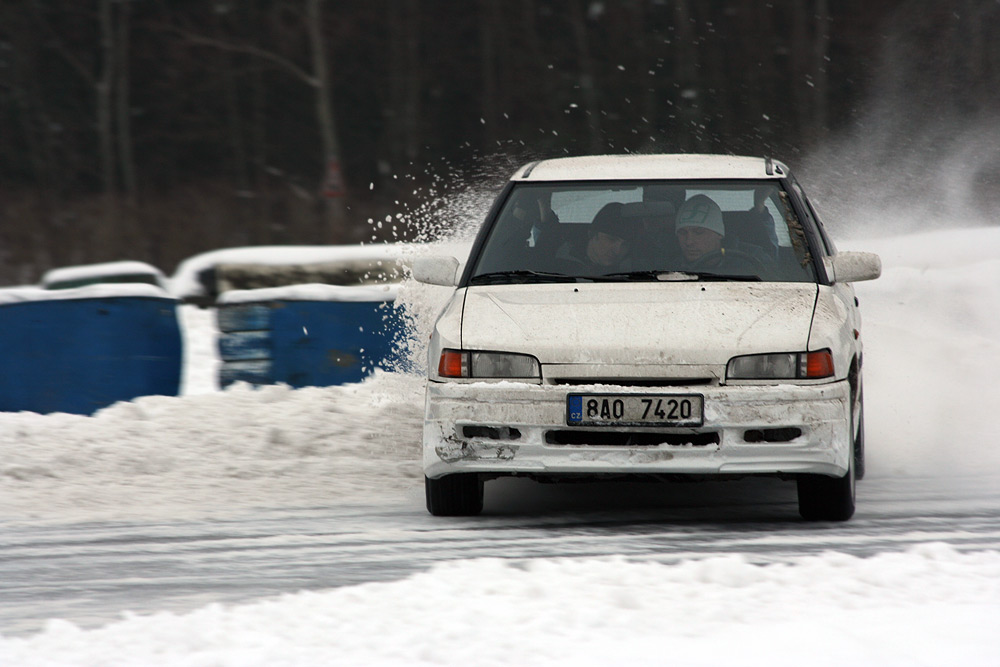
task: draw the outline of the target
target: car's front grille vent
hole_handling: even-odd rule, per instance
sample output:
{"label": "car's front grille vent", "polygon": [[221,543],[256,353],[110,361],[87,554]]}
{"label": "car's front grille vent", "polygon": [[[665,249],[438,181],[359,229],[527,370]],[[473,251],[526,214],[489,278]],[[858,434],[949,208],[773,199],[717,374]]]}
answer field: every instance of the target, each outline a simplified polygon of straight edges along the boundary
{"label": "car's front grille vent", "polygon": [[470,439],[475,438],[498,440],[518,440],[522,437],[519,429],[511,427],[504,427],[473,425],[467,425],[462,427],[462,436]]}
{"label": "car's front grille vent", "polygon": [[719,434],[715,432],[699,433],[660,433],[645,431],[605,431],[569,430],[550,430],[545,433],[545,442],[550,445],[577,446],[619,446],[623,447],[669,445],[702,447],[720,443]]}
{"label": "car's front grille vent", "polygon": [[557,385],[579,385],[602,384],[618,386],[657,387],[680,386],[684,387],[712,385],[716,383],[716,378],[552,378],[549,383]]}

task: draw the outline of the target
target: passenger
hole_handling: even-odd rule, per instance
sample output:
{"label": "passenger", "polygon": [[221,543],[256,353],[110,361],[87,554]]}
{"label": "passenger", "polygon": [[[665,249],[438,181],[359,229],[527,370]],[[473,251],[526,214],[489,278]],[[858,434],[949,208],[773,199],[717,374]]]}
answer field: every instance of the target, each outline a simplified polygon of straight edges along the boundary
{"label": "passenger", "polygon": [[558,216],[550,209],[551,192],[534,190],[521,191],[509,211],[510,218],[506,220],[503,229],[507,235],[519,243],[523,242],[531,246],[537,245],[537,238],[559,224]]}
{"label": "passenger", "polygon": [[623,203],[612,202],[605,205],[595,216],[587,231],[587,235],[584,243],[575,245],[567,243],[556,253],[556,259],[564,261],[567,270],[589,275],[599,275],[627,270],[624,264],[632,249],[632,230],[622,217]]}
{"label": "passenger", "polygon": [[762,268],[760,259],[744,249],[727,248],[724,243],[726,232],[721,209],[718,204],[706,195],[699,194],[691,197],[679,209],[675,223],[675,230],[682,257],[683,270],[700,271],[710,271],[714,273],[734,275],[759,275]]}
{"label": "passenger", "polygon": [[746,235],[746,241],[759,246],[773,256],[777,253],[778,242],[775,230],[775,223],[773,217],[766,207],[768,201],[775,188],[756,188],[754,192],[754,205],[749,212],[748,229]]}
{"label": "passenger", "polygon": [[488,258],[481,267],[482,272],[495,272],[525,270],[551,271],[551,259],[558,244],[559,219],[549,206],[551,193],[533,188],[516,193],[510,206],[506,207],[502,217],[498,222],[495,235],[491,238]]}

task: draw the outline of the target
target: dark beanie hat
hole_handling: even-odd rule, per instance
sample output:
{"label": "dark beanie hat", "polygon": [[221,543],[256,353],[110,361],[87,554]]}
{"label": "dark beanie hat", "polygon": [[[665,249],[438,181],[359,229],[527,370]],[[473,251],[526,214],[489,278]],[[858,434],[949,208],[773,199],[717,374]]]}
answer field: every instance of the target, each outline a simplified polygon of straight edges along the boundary
{"label": "dark beanie hat", "polygon": [[624,205],[618,202],[611,202],[602,207],[595,216],[591,228],[592,233],[601,232],[623,239],[630,239],[632,234],[632,227],[624,220],[622,216]]}

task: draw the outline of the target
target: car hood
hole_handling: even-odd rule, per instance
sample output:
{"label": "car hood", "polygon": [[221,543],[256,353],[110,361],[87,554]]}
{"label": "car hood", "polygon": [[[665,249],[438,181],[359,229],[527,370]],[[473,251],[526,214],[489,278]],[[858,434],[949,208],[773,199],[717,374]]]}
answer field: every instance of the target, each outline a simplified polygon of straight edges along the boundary
{"label": "car hood", "polygon": [[684,375],[684,367],[714,368],[713,376],[735,355],[806,350],[818,287],[811,283],[684,282],[651,283],[595,283],[482,286],[468,287],[462,319],[462,343],[464,348],[533,354],[544,365],[576,365],[592,367],[597,375],[614,375],[611,369],[629,367],[651,375]]}

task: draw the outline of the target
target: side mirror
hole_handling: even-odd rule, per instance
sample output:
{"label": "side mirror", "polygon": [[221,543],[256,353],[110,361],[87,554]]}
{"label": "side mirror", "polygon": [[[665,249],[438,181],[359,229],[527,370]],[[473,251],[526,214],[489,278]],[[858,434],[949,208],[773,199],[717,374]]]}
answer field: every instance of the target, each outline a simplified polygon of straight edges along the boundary
{"label": "side mirror", "polygon": [[834,282],[856,282],[877,279],[881,274],[881,261],[878,255],[865,252],[840,252],[827,260],[827,271]]}
{"label": "side mirror", "polygon": [[455,286],[458,282],[459,261],[455,258],[450,256],[439,256],[419,258],[415,259],[412,264],[412,273],[415,280],[422,283],[445,286]]}

